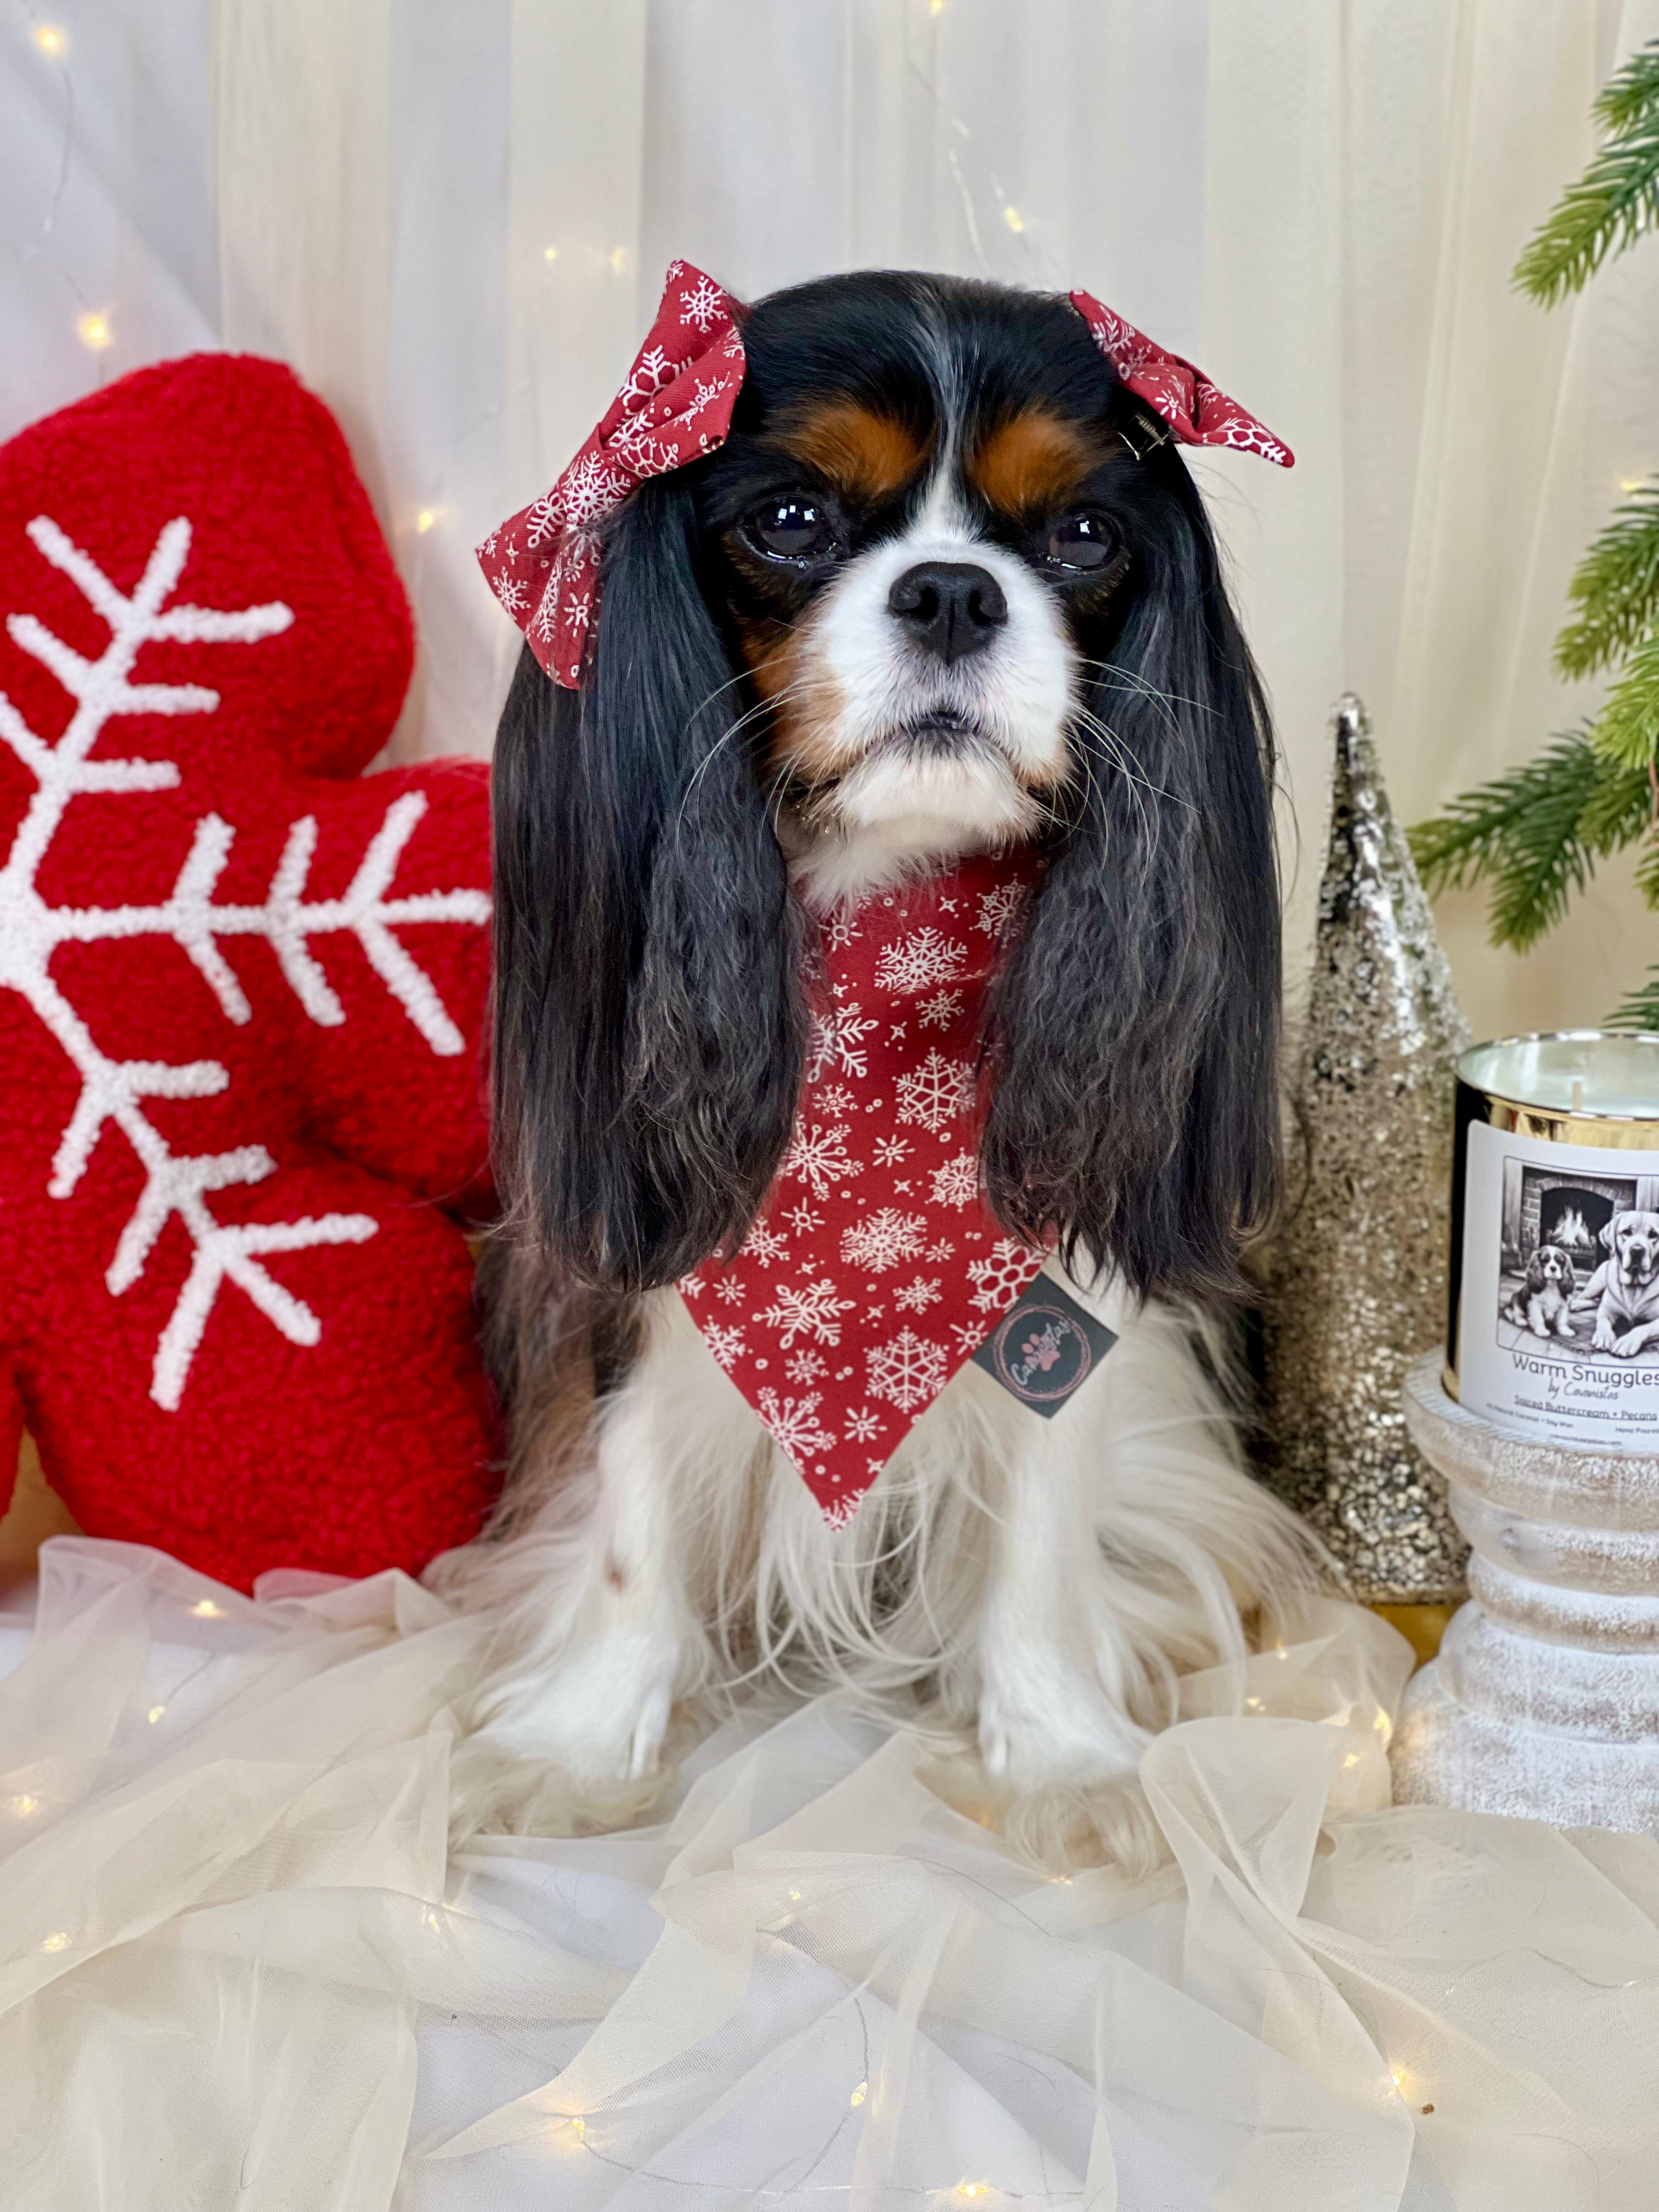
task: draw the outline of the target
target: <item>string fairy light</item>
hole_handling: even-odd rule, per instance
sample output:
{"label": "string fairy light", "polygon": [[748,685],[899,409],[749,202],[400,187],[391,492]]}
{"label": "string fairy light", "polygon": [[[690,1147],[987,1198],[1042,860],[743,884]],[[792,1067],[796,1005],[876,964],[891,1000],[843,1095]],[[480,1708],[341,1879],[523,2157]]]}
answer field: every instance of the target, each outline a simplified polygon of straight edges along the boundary
{"label": "string fairy light", "polygon": [[11,1802],[11,1808],[15,1814],[26,1817],[39,1809],[39,1798],[29,1793],[22,1793],[14,1797]]}
{"label": "string fairy light", "polygon": [[42,23],[36,27],[33,34],[37,49],[52,59],[61,58],[66,52],[68,44],[67,33],[61,26],[52,23]]}
{"label": "string fairy light", "polygon": [[556,263],[559,257],[559,250],[556,245],[550,244],[543,248],[543,258],[550,266]]}
{"label": "string fairy light", "polygon": [[853,2090],[849,2101],[851,2106],[854,2108],[860,2106],[866,2100],[868,2091],[867,2081],[861,2081]]}
{"label": "string fairy light", "polygon": [[105,350],[113,343],[113,333],[107,317],[100,311],[88,311],[77,319],[76,327],[80,342],[88,349],[94,352]]}
{"label": "string fairy light", "polygon": [[435,507],[423,507],[417,513],[415,519],[415,526],[418,534],[426,535],[435,526],[439,520],[439,512]]}
{"label": "string fairy light", "polygon": [[223,1610],[215,1600],[204,1597],[195,1603],[190,1610],[197,1617],[204,1619],[212,1619],[222,1617]]}
{"label": "string fairy light", "polygon": [[1018,209],[1012,205],[1006,205],[1002,210],[1004,222],[1010,231],[1016,234],[1023,234],[1025,228],[1024,219]]}
{"label": "string fairy light", "polygon": [[163,1717],[166,1711],[165,1705],[158,1704],[149,1709],[146,1717],[149,1723],[152,1725],[158,1723]]}
{"label": "string fairy light", "polygon": [[43,1951],[54,1954],[60,1952],[69,1946],[70,1940],[68,1931],[58,1930],[52,1933],[43,1939],[40,1948]]}
{"label": "string fairy light", "polygon": [[628,264],[628,252],[625,247],[618,246],[609,255],[609,264],[612,270],[620,273],[626,270]]}

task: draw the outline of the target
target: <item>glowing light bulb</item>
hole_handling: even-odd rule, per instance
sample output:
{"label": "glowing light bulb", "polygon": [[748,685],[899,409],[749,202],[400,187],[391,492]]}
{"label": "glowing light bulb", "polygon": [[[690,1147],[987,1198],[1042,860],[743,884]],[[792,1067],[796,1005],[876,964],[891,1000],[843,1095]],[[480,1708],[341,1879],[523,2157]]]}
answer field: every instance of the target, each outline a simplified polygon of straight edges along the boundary
{"label": "glowing light bulb", "polygon": [[549,245],[543,249],[543,256],[544,262],[550,265],[553,264],[558,258],[559,250],[556,245]]}
{"label": "glowing light bulb", "polygon": [[102,313],[88,312],[77,319],[76,326],[77,334],[82,344],[94,352],[106,349],[113,342],[113,334],[107,319]]}
{"label": "glowing light bulb", "polygon": [[1390,1716],[1385,1712],[1379,1711],[1373,1723],[1374,1730],[1386,1745],[1391,1736],[1393,1724]]}
{"label": "glowing light bulb", "polygon": [[18,1815],[27,1817],[39,1808],[39,1799],[32,1794],[23,1793],[12,1798],[12,1810]]}
{"label": "glowing light bulb", "polygon": [[204,1619],[210,1619],[222,1617],[223,1609],[212,1599],[204,1597],[198,1601],[191,1609],[195,1616]]}
{"label": "glowing light bulb", "polygon": [[850,2106],[855,2108],[862,2105],[867,2095],[867,2081],[861,2081],[854,2090],[850,2098]]}
{"label": "glowing light bulb", "polygon": [[1402,2095],[1406,2094],[1410,2077],[1408,2069],[1402,2064],[1396,2063],[1390,2067],[1390,2075],[1395,2089]]}
{"label": "glowing light bulb", "polygon": [[148,1710],[147,1719],[149,1724],[156,1724],[162,1717],[167,1709],[164,1705],[157,1705]]}
{"label": "glowing light bulb", "polygon": [[434,508],[428,507],[420,509],[416,515],[416,528],[418,534],[427,534],[434,527],[439,519],[438,511]]}
{"label": "glowing light bulb", "polygon": [[799,1889],[792,1887],[787,1893],[791,1901],[796,1902],[800,1901],[802,1893]]}
{"label": "glowing light bulb", "polygon": [[1003,216],[1006,224],[1009,230],[1016,234],[1023,233],[1025,228],[1024,221],[1018,210],[1011,205],[1004,207]]}
{"label": "glowing light bulb", "polygon": [[37,26],[33,33],[33,40],[40,51],[52,58],[60,58],[67,50],[67,34],[61,26],[48,23]]}
{"label": "glowing light bulb", "polygon": [[615,271],[619,273],[624,270],[628,264],[628,254],[625,247],[618,246],[612,251],[609,257],[609,265]]}
{"label": "glowing light bulb", "polygon": [[938,18],[945,12],[945,0],[928,0],[928,11],[931,17]]}
{"label": "glowing light bulb", "polygon": [[1351,1769],[1358,1765],[1360,1762],[1360,1755],[1356,1753],[1351,1753],[1344,1758],[1343,1765],[1345,1769]]}
{"label": "glowing light bulb", "polygon": [[68,1947],[70,1940],[68,1931],[58,1930],[48,1935],[42,1942],[40,1948],[47,1953],[58,1953]]}
{"label": "glowing light bulb", "polygon": [[1262,1698],[1252,1696],[1246,1698],[1245,1705],[1246,1711],[1260,1712],[1264,1710]]}
{"label": "glowing light bulb", "polygon": [[961,2201],[973,2201],[990,2194],[990,2185],[983,2182],[964,2180],[957,2184],[953,2193]]}
{"label": "glowing light bulb", "polygon": [[1629,477],[1621,480],[1620,488],[1625,494],[1633,494],[1642,489],[1645,480],[1640,477]]}

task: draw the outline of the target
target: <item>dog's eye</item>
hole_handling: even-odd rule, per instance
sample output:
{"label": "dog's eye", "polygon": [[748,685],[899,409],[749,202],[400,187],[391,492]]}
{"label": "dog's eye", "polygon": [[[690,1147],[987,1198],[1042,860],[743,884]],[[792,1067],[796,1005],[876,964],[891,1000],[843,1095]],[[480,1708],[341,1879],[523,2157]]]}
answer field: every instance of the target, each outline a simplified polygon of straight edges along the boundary
{"label": "dog's eye", "polygon": [[1064,572],[1084,573],[1103,569],[1116,560],[1121,550],[1121,538],[1113,523],[1102,514],[1086,511],[1063,517],[1052,526],[1046,548],[1048,563]]}
{"label": "dog's eye", "polygon": [[807,564],[823,559],[836,550],[834,525],[823,501],[807,495],[767,499],[750,518],[749,532],[760,550],[774,558]]}

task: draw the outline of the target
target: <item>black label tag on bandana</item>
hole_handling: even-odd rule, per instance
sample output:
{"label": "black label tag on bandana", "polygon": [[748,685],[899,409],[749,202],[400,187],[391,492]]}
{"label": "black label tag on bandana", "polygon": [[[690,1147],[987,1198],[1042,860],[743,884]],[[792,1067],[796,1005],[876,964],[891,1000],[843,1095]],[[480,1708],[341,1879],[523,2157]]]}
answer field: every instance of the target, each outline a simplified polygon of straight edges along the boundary
{"label": "black label tag on bandana", "polygon": [[1068,1402],[1117,1341],[1115,1334],[1092,1316],[1052,1279],[1040,1275],[1031,1283],[972,1358],[1022,1403],[1048,1419]]}

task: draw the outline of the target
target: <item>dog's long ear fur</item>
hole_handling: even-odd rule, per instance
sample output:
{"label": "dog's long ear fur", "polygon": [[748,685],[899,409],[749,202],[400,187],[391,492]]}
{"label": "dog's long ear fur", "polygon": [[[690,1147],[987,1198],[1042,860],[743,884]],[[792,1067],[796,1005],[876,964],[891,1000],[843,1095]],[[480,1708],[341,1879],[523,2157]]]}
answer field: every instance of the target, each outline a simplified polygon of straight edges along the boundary
{"label": "dog's long ear fur", "polygon": [[1182,465],[1167,450],[1146,464],[1133,603],[1105,662],[1093,666],[1073,740],[1079,763],[1078,814],[1055,854],[998,992],[991,1042],[998,1076],[981,1149],[989,1197],[1008,1226],[1031,1237],[1057,1231],[1065,1261],[1083,1280],[1115,1267],[1134,1291],[1236,1292],[1240,1240],[1270,1209],[1278,1168],[1279,902],[1271,812],[1272,739],[1263,691],[1227,598],[1203,507]]}
{"label": "dog's long ear fur", "polygon": [[696,577],[693,489],[681,475],[646,483],[618,514],[607,537],[597,659],[580,693],[556,687],[526,653],[504,712],[495,757],[496,1004],[494,1073],[499,1180],[515,1225],[585,1282],[629,1291],[672,1280],[747,1227],[787,1144],[798,1091],[805,1025],[799,982],[800,921],[740,729],[739,687]]}

